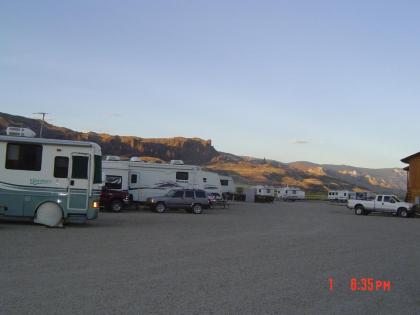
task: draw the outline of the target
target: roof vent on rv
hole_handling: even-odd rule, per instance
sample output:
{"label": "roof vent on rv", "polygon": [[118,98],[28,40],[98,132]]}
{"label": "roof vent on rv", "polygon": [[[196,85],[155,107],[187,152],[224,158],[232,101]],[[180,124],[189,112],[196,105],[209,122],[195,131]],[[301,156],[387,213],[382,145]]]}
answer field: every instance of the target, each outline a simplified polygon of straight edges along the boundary
{"label": "roof vent on rv", "polygon": [[6,133],[8,136],[27,137],[35,137],[36,135],[36,133],[35,132],[28,128],[14,127],[9,127],[6,129]]}
{"label": "roof vent on rv", "polygon": [[108,155],[110,156],[106,156],[106,161],[120,161],[120,157],[118,156],[112,156]]}
{"label": "roof vent on rv", "polygon": [[183,160],[172,160],[171,159],[170,164],[175,165],[184,165],[184,164]]}
{"label": "roof vent on rv", "polygon": [[140,157],[132,157],[131,156],[130,161],[135,162],[143,162]]}

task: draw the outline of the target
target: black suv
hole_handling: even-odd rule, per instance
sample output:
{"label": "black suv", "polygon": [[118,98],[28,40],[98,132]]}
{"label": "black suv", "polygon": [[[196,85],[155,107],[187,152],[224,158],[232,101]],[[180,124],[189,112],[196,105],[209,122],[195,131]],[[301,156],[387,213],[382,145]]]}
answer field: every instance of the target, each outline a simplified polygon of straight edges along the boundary
{"label": "black suv", "polygon": [[201,214],[204,208],[209,208],[209,202],[207,194],[204,190],[186,189],[175,189],[169,191],[165,196],[156,197],[148,198],[146,202],[150,209],[159,213],[163,213],[168,209],[186,209],[188,212],[196,214]]}

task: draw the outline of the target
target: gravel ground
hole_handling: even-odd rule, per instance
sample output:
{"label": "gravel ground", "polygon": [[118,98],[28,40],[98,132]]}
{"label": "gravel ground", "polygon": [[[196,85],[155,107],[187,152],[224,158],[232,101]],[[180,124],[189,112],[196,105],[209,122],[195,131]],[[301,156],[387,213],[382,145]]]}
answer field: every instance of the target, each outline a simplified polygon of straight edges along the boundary
{"label": "gravel ground", "polygon": [[[318,202],[286,203],[278,202],[273,204],[235,204],[229,209],[211,209],[200,215],[187,214],[183,211],[159,214],[142,211],[132,211],[118,214],[102,212],[99,219],[82,226],[70,225],[63,229],[52,229],[27,223],[0,222],[1,249],[0,254],[0,314],[299,314],[415,314],[420,312],[419,282],[420,278],[420,249],[417,243],[420,239],[420,222],[419,218],[405,219],[382,215],[356,216],[345,207]],[[349,284],[352,277],[391,281],[392,285],[390,292],[351,292]],[[329,291],[329,278],[334,278],[334,291]]]}

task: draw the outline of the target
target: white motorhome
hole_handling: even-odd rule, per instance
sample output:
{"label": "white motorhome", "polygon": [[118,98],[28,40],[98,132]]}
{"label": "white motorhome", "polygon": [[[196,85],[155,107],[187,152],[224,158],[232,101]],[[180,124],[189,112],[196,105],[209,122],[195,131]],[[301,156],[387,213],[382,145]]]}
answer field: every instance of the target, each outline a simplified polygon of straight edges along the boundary
{"label": "white motorhome", "polygon": [[[39,138],[0,136],[0,215],[5,217],[22,218],[32,218],[35,223],[43,224],[49,226],[62,226],[63,221],[79,223],[97,218],[98,213],[100,192],[102,184],[101,175],[101,148],[96,143],[88,142],[59,140]],[[21,131],[21,135],[32,134],[29,132]]]}
{"label": "white motorhome", "polygon": [[280,200],[288,201],[303,200],[305,199],[305,192],[299,188],[291,187],[283,187],[285,188],[280,188],[278,191],[278,195],[277,195]]}
{"label": "white motorhome", "polygon": [[329,191],[328,194],[328,200],[332,202],[347,202],[350,196],[350,192],[346,190],[342,190],[340,191]]}
{"label": "white motorhome", "polygon": [[132,196],[133,201],[144,203],[150,197],[157,197],[166,194],[170,189],[179,188],[189,188],[202,189],[202,185],[201,168],[197,166],[185,165],[179,161],[172,163],[148,163],[143,161],[139,158],[132,158],[128,161],[124,161],[114,158],[102,161],[102,167],[104,176],[106,182],[114,182],[113,189],[128,191]]}

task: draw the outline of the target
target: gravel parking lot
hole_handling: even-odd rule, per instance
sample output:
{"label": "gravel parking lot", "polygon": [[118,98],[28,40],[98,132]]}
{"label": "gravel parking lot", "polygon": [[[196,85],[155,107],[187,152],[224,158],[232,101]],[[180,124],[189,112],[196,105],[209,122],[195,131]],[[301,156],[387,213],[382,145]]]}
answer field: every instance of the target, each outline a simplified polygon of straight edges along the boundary
{"label": "gravel parking lot", "polygon": [[[1,250],[0,255],[0,314],[287,314],[374,314],[418,313],[420,306],[419,284],[420,276],[420,222],[419,218],[407,219],[381,215],[356,216],[345,207],[318,202],[303,202],[289,203],[277,202],[273,204],[235,204],[229,209],[211,209],[200,215],[188,214],[182,211],[160,214],[143,211],[132,211],[118,214],[102,212],[99,219],[82,226],[70,225],[63,229],[52,229],[27,223],[12,223],[0,221]],[[353,277],[392,281],[391,292],[351,292],[349,284]],[[329,278],[334,280],[334,291],[329,290]]]}

